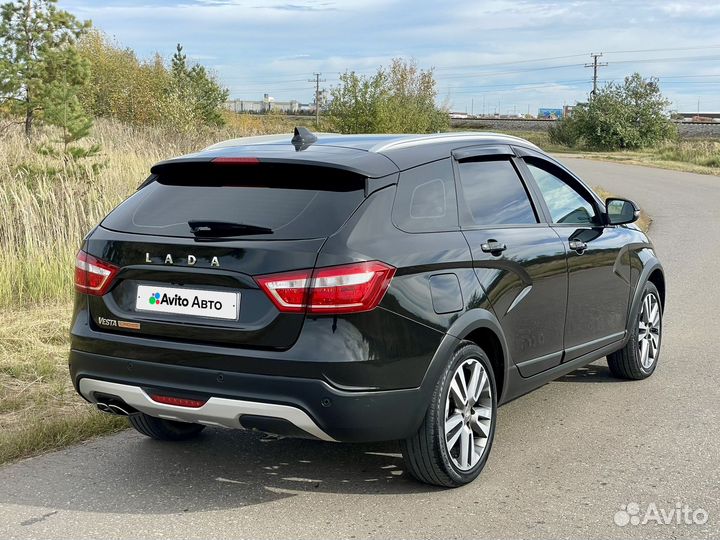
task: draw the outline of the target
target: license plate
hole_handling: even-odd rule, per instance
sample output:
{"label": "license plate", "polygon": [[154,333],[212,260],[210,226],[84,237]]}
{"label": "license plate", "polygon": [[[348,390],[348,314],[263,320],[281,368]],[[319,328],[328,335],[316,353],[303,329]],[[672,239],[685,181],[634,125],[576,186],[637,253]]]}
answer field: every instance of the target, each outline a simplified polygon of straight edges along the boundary
{"label": "license plate", "polygon": [[213,291],[209,290],[139,285],[137,290],[136,311],[176,314],[218,319],[237,320],[239,311],[240,299],[240,293]]}

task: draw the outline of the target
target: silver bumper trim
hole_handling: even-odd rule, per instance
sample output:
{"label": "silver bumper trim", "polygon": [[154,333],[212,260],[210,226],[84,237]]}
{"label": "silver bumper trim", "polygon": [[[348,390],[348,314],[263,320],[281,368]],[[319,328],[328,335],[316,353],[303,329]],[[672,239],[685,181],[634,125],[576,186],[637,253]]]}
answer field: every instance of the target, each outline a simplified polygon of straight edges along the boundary
{"label": "silver bumper trim", "polygon": [[139,411],[152,416],[170,420],[241,429],[240,419],[241,415],[257,415],[284,419],[317,438],[326,441],[336,441],[327,434],[301,409],[286,405],[212,397],[200,408],[190,408],[154,402],[143,389],[139,387],[87,378],[82,378],[79,385],[80,393],[91,402],[98,403],[93,393],[97,392],[116,396]]}

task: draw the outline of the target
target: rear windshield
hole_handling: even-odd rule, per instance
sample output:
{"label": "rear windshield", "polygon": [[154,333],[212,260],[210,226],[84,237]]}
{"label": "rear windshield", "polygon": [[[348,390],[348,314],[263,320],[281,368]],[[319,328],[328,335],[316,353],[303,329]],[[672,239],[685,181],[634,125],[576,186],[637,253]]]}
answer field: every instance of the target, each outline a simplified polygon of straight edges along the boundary
{"label": "rear windshield", "polygon": [[[159,175],[115,209],[101,224],[105,228],[118,231],[160,236],[195,237],[189,222],[221,222],[247,226],[251,232],[222,233],[222,237],[246,237],[250,239],[276,239],[281,240],[326,237],[336,232],[362,201],[364,196],[364,177],[335,169],[304,166],[263,165],[241,166],[204,164],[185,171]],[[270,229],[272,233],[258,233],[258,228]]]}

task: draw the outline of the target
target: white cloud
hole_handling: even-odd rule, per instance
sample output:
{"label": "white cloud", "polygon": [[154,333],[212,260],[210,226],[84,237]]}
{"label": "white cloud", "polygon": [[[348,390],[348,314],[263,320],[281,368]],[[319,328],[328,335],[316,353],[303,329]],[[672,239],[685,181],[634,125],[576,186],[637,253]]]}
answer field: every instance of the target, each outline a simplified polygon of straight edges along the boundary
{"label": "white cloud", "polygon": [[[661,76],[710,74],[718,62],[647,62],[655,57],[720,55],[720,49],[649,53],[609,53],[615,51],[687,47],[720,44],[717,33],[720,5],[716,2],[617,0],[552,1],[532,0],[435,1],[365,0],[188,0],[151,2],[144,0],[60,0],[61,7],[94,21],[96,25],[146,57],[157,51],[169,56],[180,41],[191,59],[209,62],[236,97],[252,98],[268,90],[280,99],[309,100],[313,87],[307,80],[313,72],[322,72],[330,86],[346,68],[369,73],[395,56],[414,57],[422,67],[435,66],[442,98],[449,95],[458,109],[482,99],[505,102],[517,108],[557,105],[586,97],[591,71],[583,67],[591,51],[606,53],[603,59],[611,64],[600,71],[601,78],[619,80],[632,71]],[[669,96],[687,108],[699,93],[710,96],[719,87],[713,85],[662,83]],[[587,81],[573,84],[557,84],[565,81]],[[720,98],[715,98],[716,108],[720,109]],[[576,54],[583,56],[551,59]],[[618,63],[630,59],[636,63]]]}

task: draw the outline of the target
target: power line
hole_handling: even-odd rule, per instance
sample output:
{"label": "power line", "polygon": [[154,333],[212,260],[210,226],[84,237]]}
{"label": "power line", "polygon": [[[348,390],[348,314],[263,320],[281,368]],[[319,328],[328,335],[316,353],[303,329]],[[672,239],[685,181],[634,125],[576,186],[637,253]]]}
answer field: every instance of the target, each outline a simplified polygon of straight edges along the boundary
{"label": "power line", "polygon": [[[435,71],[459,70],[470,69],[479,69],[491,67],[505,66],[548,61],[563,59],[584,57],[591,53],[584,52],[575,54],[501,62],[472,64],[453,66],[434,66]],[[682,51],[720,49],[720,43],[706,46],[690,47],[662,48],[627,50],[604,51],[604,54],[629,54],[645,52],[659,52]],[[274,76],[270,75],[263,77],[267,80],[276,77],[290,77],[303,75],[305,73],[300,71],[298,72],[283,72],[282,74]],[[377,68],[366,68],[364,69],[349,70],[357,73],[374,72]],[[324,71],[328,75],[340,75],[345,71]],[[284,82],[301,82],[305,79],[294,79],[290,81],[281,81]],[[620,62],[626,63],[645,60],[625,60]],[[239,78],[247,78],[240,74]],[[575,64],[567,66],[571,68]],[[256,80],[256,77],[248,77]],[[680,61],[684,58],[679,57]],[[230,77],[234,79],[237,77]]]}
{"label": "power line", "polygon": [[530,63],[563,59],[582,57],[586,56],[585,52],[580,54],[576,54],[532,59],[528,59],[513,61],[479,64],[461,65],[457,66],[437,67],[433,68],[437,71],[452,69],[471,69],[487,67],[493,67],[509,65],[514,65],[526,63]]}
{"label": "power line", "polygon": [[[578,79],[576,80],[546,81],[540,81],[525,83],[511,83],[503,84],[481,85],[475,85],[471,86],[463,85],[456,88],[463,90],[471,90],[473,89],[478,90],[509,87],[521,89],[524,88],[530,88],[534,86],[554,86],[568,84],[566,85],[577,84],[586,84],[592,80],[588,79]],[[453,91],[453,87],[447,87],[447,91]]]}
{"label": "power line", "polygon": [[705,56],[672,57],[655,58],[636,60],[613,60],[613,64],[644,63],[652,63],[661,62],[665,63],[674,62],[709,61],[712,61],[720,59],[719,55],[707,55]]}
{"label": "power line", "polygon": [[[457,87],[462,89],[475,88],[506,87],[519,87],[527,85],[548,84],[561,84],[581,82],[592,82],[592,79],[578,79],[576,80],[533,81],[525,83],[511,83],[489,84],[474,85],[470,86],[463,84]],[[263,83],[256,83],[251,85],[247,85],[240,83],[231,84],[231,86],[239,87],[246,91],[259,91],[263,90],[284,91],[301,91],[307,88],[302,86],[277,86],[276,83],[268,81]],[[720,77],[719,73],[711,73],[709,74],[677,75],[665,75],[657,77],[659,80],[667,82],[674,82],[669,79],[708,79]],[[598,79],[599,84],[613,80],[606,77],[602,79]],[[438,79],[440,84],[444,79]],[[309,82],[315,82],[314,78]],[[696,81],[686,81],[692,83]],[[324,82],[331,79],[326,79]]]}
{"label": "power line", "polygon": [[586,64],[583,66],[587,68],[592,66],[593,70],[593,89],[591,95],[593,97],[595,97],[597,91],[598,73],[598,67],[608,66],[608,62],[598,62],[598,59],[603,56],[603,53],[591,53],[592,63]]}
{"label": "power line", "polygon": [[313,79],[308,80],[308,82],[315,82],[316,86],[315,93],[316,122],[316,127],[319,127],[320,103],[320,82],[325,82],[325,79],[320,80],[321,72],[316,72]]}
{"label": "power line", "polygon": [[606,54],[622,54],[629,53],[652,52],[661,52],[676,51],[697,50],[720,49],[720,45],[709,45],[707,46],[690,47],[670,48],[640,49],[632,50],[606,51]]}

